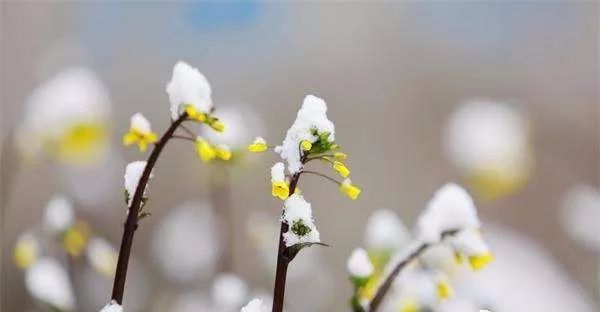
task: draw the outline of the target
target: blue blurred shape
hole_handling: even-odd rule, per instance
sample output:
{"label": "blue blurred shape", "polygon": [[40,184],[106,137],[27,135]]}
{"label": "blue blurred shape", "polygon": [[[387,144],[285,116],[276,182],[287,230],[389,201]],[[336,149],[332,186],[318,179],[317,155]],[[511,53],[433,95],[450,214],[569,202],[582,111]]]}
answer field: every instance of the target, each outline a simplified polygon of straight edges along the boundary
{"label": "blue blurred shape", "polygon": [[211,30],[229,28],[242,28],[256,21],[260,13],[263,3],[251,1],[230,2],[230,1],[212,1],[210,2],[202,2],[190,3],[186,9],[186,20],[195,28],[202,30]]}

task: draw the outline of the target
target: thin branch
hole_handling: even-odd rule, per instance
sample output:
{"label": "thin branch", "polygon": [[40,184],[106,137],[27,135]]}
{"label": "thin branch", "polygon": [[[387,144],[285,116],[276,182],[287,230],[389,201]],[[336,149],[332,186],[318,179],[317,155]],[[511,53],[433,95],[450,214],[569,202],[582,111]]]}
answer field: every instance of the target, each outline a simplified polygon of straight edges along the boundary
{"label": "thin branch", "polygon": [[194,134],[193,131],[192,131],[184,125],[182,124],[181,123],[180,128],[183,130],[193,138],[195,138],[197,135]]}
{"label": "thin branch", "polygon": [[[287,269],[289,261],[285,255],[286,246],[282,235],[288,231],[288,224],[282,221],[280,223],[280,229],[278,253],[277,262],[275,282],[274,286],[272,312],[279,312],[283,311],[283,307],[286,283]],[[297,172],[292,177],[290,181],[289,194],[290,195],[294,194],[301,172]]]}
{"label": "thin branch", "polygon": [[322,173],[314,171],[308,170],[304,170],[299,173],[306,173],[316,175],[324,178],[337,184],[337,185],[341,185],[342,183],[333,178],[326,175]]}
{"label": "thin branch", "polygon": [[178,135],[172,135],[172,138],[181,139],[193,142],[197,141],[196,140],[192,138],[186,136]]}
{"label": "thin branch", "polygon": [[395,279],[404,268],[411,262],[419,257],[429,246],[429,244],[423,243],[416,250],[411,253],[403,260],[398,263],[384,281],[378,289],[375,295],[371,301],[367,310],[369,312],[373,312],[377,311],[385,296],[389,290],[392,284]]}
{"label": "thin branch", "polygon": [[143,195],[151,173],[161,152],[169,140],[172,138],[175,131],[187,117],[185,113],[172,123],[155,146],[148,159],[147,164],[139,180],[137,187],[133,196],[125,224],[119,254],[111,298],[121,305],[122,305],[128,266],[131,251],[132,247],[134,234],[138,226],[138,216],[142,203]]}

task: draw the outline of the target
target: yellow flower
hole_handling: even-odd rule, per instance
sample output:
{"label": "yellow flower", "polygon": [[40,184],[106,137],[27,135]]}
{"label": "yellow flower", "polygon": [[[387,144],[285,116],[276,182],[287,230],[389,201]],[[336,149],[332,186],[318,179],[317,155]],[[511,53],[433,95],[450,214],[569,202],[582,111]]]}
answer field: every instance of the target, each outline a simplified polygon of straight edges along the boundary
{"label": "yellow flower", "polygon": [[289,188],[288,184],[284,181],[272,181],[272,194],[274,197],[278,197],[279,199],[284,200],[288,198],[289,194]]}
{"label": "yellow flower", "polygon": [[123,143],[128,146],[132,144],[137,143],[140,151],[144,152],[149,144],[155,143],[158,139],[157,134],[151,131],[150,122],[141,114],[136,112],[131,118],[131,123],[129,131],[123,137]]}
{"label": "yellow flower", "polygon": [[227,160],[231,159],[232,155],[232,153],[229,147],[225,145],[222,144],[215,146],[216,156],[219,158],[223,160]]}
{"label": "yellow flower", "polygon": [[419,306],[416,300],[415,300],[411,298],[407,298],[407,299],[402,300],[400,304],[400,312],[418,312],[419,310]]}
{"label": "yellow flower", "polygon": [[68,254],[72,256],[77,256],[81,255],[87,244],[88,239],[90,234],[90,229],[88,224],[82,221],[80,221],[74,225],[74,226],[67,230],[62,239],[63,247]]}
{"label": "yellow flower", "polygon": [[70,126],[56,142],[52,141],[47,143],[50,151],[54,153],[59,159],[68,163],[85,163],[96,160],[106,147],[108,138],[106,125],[98,122],[92,122],[88,123],[80,123]]}
{"label": "yellow flower", "polygon": [[39,252],[39,247],[37,241],[32,237],[28,237],[18,241],[13,251],[13,259],[16,265],[23,269],[27,268],[37,259]]}
{"label": "yellow flower", "polygon": [[199,112],[193,105],[187,104],[184,107],[189,119],[195,120],[201,122],[205,122],[207,119],[207,114],[203,112]]}
{"label": "yellow flower", "polygon": [[225,128],[225,125],[219,120],[217,119],[210,123],[210,127],[216,131],[219,132],[223,132]]}
{"label": "yellow flower", "polygon": [[196,140],[195,144],[196,148],[196,152],[203,162],[209,162],[212,160],[216,157],[217,157],[217,152],[213,146],[206,140],[200,137],[199,136]]}
{"label": "yellow flower", "polygon": [[302,140],[300,144],[303,151],[310,151],[312,147],[312,143],[310,141],[306,140]]}
{"label": "yellow flower", "polygon": [[488,252],[483,254],[471,256],[469,258],[469,262],[473,270],[476,271],[480,270],[484,268],[495,259],[492,253]]}
{"label": "yellow flower", "polygon": [[333,169],[341,176],[345,178],[347,178],[350,174],[350,170],[342,163],[338,161],[334,161],[333,164]]}
{"label": "yellow flower", "polygon": [[359,188],[352,184],[351,180],[347,177],[342,183],[340,186],[340,190],[344,193],[351,199],[353,200],[357,199],[361,192],[360,188]]}
{"label": "yellow flower", "polygon": [[263,138],[259,137],[257,137],[254,141],[253,143],[248,146],[248,150],[251,152],[253,152],[257,153],[266,151],[268,148],[268,147],[265,140]]}
{"label": "yellow flower", "polygon": [[341,152],[335,152],[333,156],[334,156],[334,159],[339,160],[345,160],[347,159],[347,155],[345,153]]}
{"label": "yellow flower", "polygon": [[444,300],[449,298],[453,296],[453,291],[450,285],[445,281],[439,281],[437,285],[437,293],[438,297],[440,300]]}

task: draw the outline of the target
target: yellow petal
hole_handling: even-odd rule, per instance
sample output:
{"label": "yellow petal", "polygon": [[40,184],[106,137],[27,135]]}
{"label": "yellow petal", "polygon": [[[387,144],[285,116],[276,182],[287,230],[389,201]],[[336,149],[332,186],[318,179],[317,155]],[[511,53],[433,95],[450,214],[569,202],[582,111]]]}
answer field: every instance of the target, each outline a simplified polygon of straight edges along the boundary
{"label": "yellow petal", "polygon": [[37,259],[39,251],[37,244],[34,240],[28,239],[21,242],[18,242],[14,249],[13,254],[13,259],[16,265],[23,269],[27,268]]}
{"label": "yellow petal", "polygon": [[217,152],[215,150],[210,144],[209,142],[203,139],[197,139],[196,144],[196,150],[198,155],[201,159],[204,162],[208,162],[215,158],[217,156]]}
{"label": "yellow petal", "polygon": [[453,291],[450,285],[445,281],[439,281],[437,285],[437,293],[438,297],[440,300],[444,300],[449,298],[453,296]]}
{"label": "yellow petal", "polygon": [[220,145],[215,147],[215,149],[217,157],[223,160],[227,160],[231,159],[232,155],[232,153],[228,147],[224,145]]}
{"label": "yellow petal", "polygon": [[347,195],[350,199],[355,200],[357,199],[361,192],[361,190],[357,187],[353,185],[349,179],[346,179],[340,186],[340,190]]}
{"label": "yellow petal", "polygon": [[334,158],[337,160],[345,160],[347,159],[347,155],[345,153],[341,152],[335,152],[334,154]]}
{"label": "yellow petal", "polygon": [[350,170],[342,163],[338,161],[334,161],[333,164],[333,169],[341,176],[345,178],[349,176],[350,174]]}
{"label": "yellow petal", "polygon": [[253,152],[257,153],[266,151],[268,148],[268,146],[266,144],[262,143],[253,143],[248,146],[248,150],[251,152]]}
{"label": "yellow petal", "polygon": [[128,146],[134,143],[138,140],[138,135],[134,132],[130,130],[130,131],[123,136],[123,144],[127,146]]}
{"label": "yellow petal", "polygon": [[494,258],[493,254],[488,252],[480,255],[470,256],[469,258],[469,262],[473,270],[476,271],[480,270],[484,268],[490,263],[494,260]]}
{"label": "yellow petal", "polygon": [[312,146],[312,143],[310,141],[306,140],[302,140],[301,143],[301,147],[303,151],[307,151],[311,150]]}
{"label": "yellow petal", "polygon": [[216,120],[210,124],[210,127],[216,131],[219,132],[223,132],[225,128],[225,126],[220,120]]}
{"label": "yellow petal", "polygon": [[284,200],[288,198],[289,194],[289,187],[287,183],[283,181],[279,181],[277,182],[272,182],[272,196],[277,197],[282,200]]}

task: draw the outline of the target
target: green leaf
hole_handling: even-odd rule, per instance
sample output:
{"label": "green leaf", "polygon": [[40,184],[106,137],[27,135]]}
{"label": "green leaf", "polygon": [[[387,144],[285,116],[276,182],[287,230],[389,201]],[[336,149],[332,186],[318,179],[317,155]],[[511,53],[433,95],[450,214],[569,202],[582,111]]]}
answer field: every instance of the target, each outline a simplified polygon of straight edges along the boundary
{"label": "green leaf", "polygon": [[288,263],[291,262],[302,249],[315,245],[330,247],[330,245],[324,243],[318,242],[309,242],[305,243],[300,243],[290,246],[285,249],[283,254],[286,259]]}

